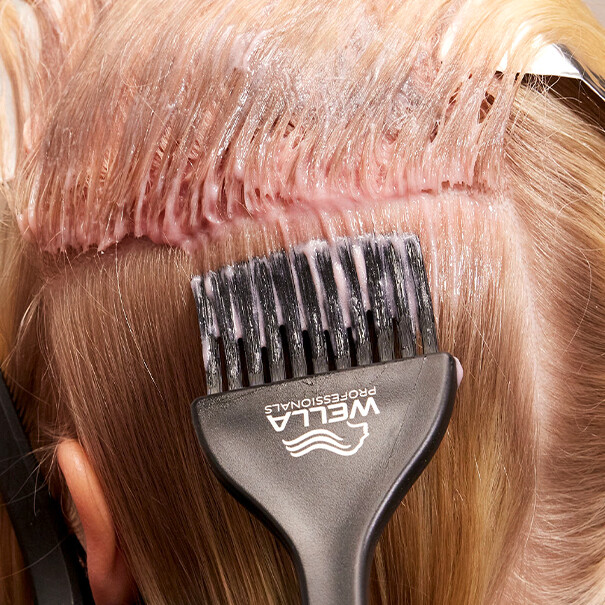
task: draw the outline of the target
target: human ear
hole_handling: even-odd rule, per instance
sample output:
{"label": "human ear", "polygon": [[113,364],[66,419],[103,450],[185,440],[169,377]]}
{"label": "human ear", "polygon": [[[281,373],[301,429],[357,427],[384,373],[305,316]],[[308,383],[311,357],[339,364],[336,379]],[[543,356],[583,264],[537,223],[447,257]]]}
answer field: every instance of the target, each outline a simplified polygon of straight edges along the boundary
{"label": "human ear", "polygon": [[118,546],[114,525],[98,478],[85,452],[77,440],[65,440],[57,446],[57,458],[82,524],[85,538],[89,581],[96,605],[122,605],[135,602],[137,593],[136,586],[121,551]]}

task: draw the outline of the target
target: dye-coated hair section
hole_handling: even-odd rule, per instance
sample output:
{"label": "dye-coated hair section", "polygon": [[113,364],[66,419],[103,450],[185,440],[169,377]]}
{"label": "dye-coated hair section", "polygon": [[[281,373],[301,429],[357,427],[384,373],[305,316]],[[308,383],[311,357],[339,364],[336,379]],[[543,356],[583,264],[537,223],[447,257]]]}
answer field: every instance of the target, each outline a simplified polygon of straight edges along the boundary
{"label": "dye-coated hair section", "polygon": [[[190,276],[229,262],[316,237],[400,230],[419,234],[428,270],[441,348],[460,358],[465,371],[450,428],[438,453],[404,501],[379,542],[372,570],[372,605],[499,604],[511,603],[601,605],[605,600],[604,440],[605,258],[605,144],[602,133],[539,83],[522,84],[518,75],[542,42],[559,41],[603,67],[604,36],[578,3],[561,1],[410,2],[200,2],[132,0],[81,7],[83,21],[56,2],[31,4],[40,30],[37,89],[22,125],[30,140],[17,154],[15,180],[2,189],[9,203],[0,231],[2,365],[45,473],[76,533],[81,530],[52,455],[62,437],[82,442],[104,489],[121,548],[146,603],[293,604],[299,602],[294,570],[282,546],[217,484],[202,457],[191,425],[189,403],[205,392],[196,313],[189,286]],[[27,602],[15,538],[2,536],[0,556],[1,598],[10,603]],[[494,70],[507,50],[509,69],[498,75]],[[58,66],[56,86],[49,85],[50,64]]]}
{"label": "dye-coated hair section", "polygon": [[[556,15],[556,3],[425,1],[390,2],[357,0],[329,4],[283,0],[279,2],[187,0],[158,7],[157,0],[141,0],[134,3],[116,2],[104,12],[81,53],[81,63],[67,82],[21,178],[15,209],[22,233],[47,251],[103,249],[132,235],[194,251],[238,220],[276,221],[291,214],[363,205],[369,200],[391,199],[425,192],[438,193],[449,188],[501,189],[504,133],[518,74],[548,35],[535,38],[541,9]],[[509,67],[505,73],[495,74],[505,56]]]}

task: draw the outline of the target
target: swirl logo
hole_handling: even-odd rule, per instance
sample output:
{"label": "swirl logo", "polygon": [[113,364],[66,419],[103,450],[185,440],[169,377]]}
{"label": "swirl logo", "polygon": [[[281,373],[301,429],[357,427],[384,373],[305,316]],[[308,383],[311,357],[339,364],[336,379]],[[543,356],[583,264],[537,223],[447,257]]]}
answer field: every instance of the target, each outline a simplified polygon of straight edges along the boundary
{"label": "swirl logo", "polygon": [[360,430],[355,431],[351,431],[348,437],[354,440],[350,443],[346,443],[345,439],[332,431],[325,429],[317,429],[311,430],[296,438],[288,441],[282,440],[288,452],[294,457],[300,457],[305,455],[314,450],[322,449],[336,454],[342,456],[350,456],[356,453],[361,447],[369,432],[367,422],[356,424],[347,421],[346,425],[351,428]]}

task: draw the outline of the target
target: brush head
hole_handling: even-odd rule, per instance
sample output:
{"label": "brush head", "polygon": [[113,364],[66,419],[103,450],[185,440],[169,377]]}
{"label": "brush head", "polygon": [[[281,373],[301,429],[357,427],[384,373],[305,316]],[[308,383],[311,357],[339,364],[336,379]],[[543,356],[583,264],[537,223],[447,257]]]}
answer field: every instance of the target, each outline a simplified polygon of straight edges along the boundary
{"label": "brush head", "polygon": [[226,267],[191,280],[198,312],[208,395],[193,402],[192,413],[198,438],[212,467],[227,489],[279,536],[290,552],[298,569],[303,602],[315,605],[360,605],[366,601],[370,565],[375,542],[389,517],[436,450],[450,418],[456,386],[455,362],[451,356],[438,352],[433,311],[418,239],[411,234],[337,239],[332,243],[317,241]]}
{"label": "brush head", "polygon": [[414,235],[392,235],[336,239],[333,243],[315,241],[267,256],[227,266],[191,280],[198,313],[208,394],[353,367],[437,352],[437,341],[432,305],[418,238]]}

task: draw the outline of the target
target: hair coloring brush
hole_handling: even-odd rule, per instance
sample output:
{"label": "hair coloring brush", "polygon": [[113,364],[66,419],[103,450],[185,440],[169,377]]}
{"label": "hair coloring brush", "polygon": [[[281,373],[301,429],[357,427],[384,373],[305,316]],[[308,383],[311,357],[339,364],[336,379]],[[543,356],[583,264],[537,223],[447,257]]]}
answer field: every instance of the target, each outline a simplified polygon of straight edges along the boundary
{"label": "hair coloring brush", "polygon": [[367,602],[367,585],[375,544],[388,519],[435,452],[449,423],[457,384],[455,358],[438,351],[432,305],[418,237],[398,234],[312,242],[195,277],[192,282],[201,332],[207,395],[193,402],[192,411],[198,438],[213,468],[227,489],[258,517],[286,544],[296,564],[304,604],[316,605],[361,605]]}

